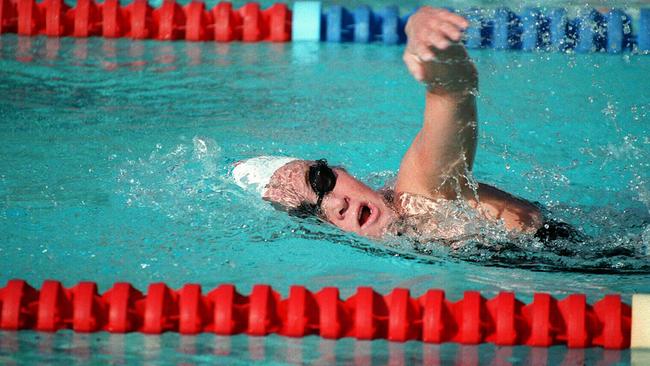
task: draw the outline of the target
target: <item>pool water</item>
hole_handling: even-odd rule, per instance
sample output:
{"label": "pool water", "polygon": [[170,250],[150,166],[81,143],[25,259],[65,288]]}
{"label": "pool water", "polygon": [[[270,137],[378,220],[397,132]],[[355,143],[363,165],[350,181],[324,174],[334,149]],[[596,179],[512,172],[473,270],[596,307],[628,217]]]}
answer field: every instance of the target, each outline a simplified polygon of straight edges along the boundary
{"label": "pool water", "polygon": [[[0,39],[0,228],[0,283],[19,277],[39,287],[44,279],[59,279],[68,287],[82,280],[96,281],[103,292],[119,281],[128,281],[144,291],[149,283],[163,281],[176,289],[185,283],[200,283],[206,290],[222,283],[234,283],[245,294],[256,283],[268,283],[286,296],[289,286],[297,283],[315,291],[325,286],[338,286],[345,298],[367,284],[385,294],[395,287],[408,287],[416,297],[429,288],[444,288],[451,299],[460,299],[464,290],[480,290],[489,298],[501,290],[515,291],[523,301],[530,301],[533,292],[544,291],[559,297],[579,291],[593,302],[607,293],[650,293],[650,124],[650,60],[644,56],[575,55],[472,50],[481,78],[479,105],[480,140],[475,166],[476,178],[546,206],[555,217],[570,222],[592,238],[572,256],[554,255],[532,244],[503,252],[475,247],[455,254],[443,248],[428,256],[410,252],[407,247],[362,238],[313,221],[289,217],[238,188],[229,177],[232,162],[264,154],[296,156],[310,160],[324,157],[377,188],[394,178],[401,158],[422,122],[423,88],[409,76],[401,60],[401,47],[349,44],[225,44],[89,39],[24,38],[4,34]],[[168,335],[164,337],[56,334],[21,332],[0,335],[0,358],[4,362],[101,362],[115,352],[94,352],[118,347],[116,364],[148,359],[147,351],[175,362],[228,362],[245,364],[253,360],[297,364],[286,355],[299,352],[302,360],[316,360],[330,348],[338,361],[357,351],[369,358],[426,359],[427,348],[418,344],[394,345],[382,341],[329,343],[312,337],[302,340],[202,336],[196,338]],[[580,356],[557,346],[549,351],[549,360],[566,357],[611,357],[627,363],[629,352],[587,351]],[[502,348],[447,345],[436,349],[443,358],[465,353],[493,354]],[[531,358],[521,346],[506,358],[517,364]],[[242,355],[259,343],[267,356]],[[219,353],[219,345],[226,342],[230,351]],[[623,254],[610,251],[619,246],[627,249]]]}

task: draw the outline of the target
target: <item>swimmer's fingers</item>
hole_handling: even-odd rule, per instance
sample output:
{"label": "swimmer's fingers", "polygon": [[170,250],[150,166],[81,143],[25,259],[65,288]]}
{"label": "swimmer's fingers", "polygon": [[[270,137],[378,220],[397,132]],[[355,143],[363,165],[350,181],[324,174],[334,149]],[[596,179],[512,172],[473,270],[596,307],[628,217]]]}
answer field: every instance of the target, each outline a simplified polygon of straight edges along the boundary
{"label": "swimmer's fingers", "polygon": [[439,19],[432,19],[421,31],[422,33],[417,37],[431,46],[444,50],[453,42],[459,42],[463,33],[463,28],[459,28],[455,24]]}
{"label": "swimmer's fingers", "polygon": [[403,56],[403,60],[409,71],[414,78],[419,81],[423,81],[425,77],[425,68],[423,63],[418,56],[408,52],[405,52]]}
{"label": "swimmer's fingers", "polygon": [[461,30],[465,30],[469,25],[469,21],[463,17],[459,15],[449,11],[445,10],[443,10],[440,15],[439,15],[441,19],[453,25],[457,28]]}
{"label": "swimmer's fingers", "polygon": [[459,41],[462,35],[462,29],[453,24],[449,22],[442,22],[438,27],[440,34],[444,35],[447,39],[455,42]]}
{"label": "swimmer's fingers", "polygon": [[434,8],[427,6],[425,6],[420,8],[416,14],[420,17],[434,23],[444,22],[448,23],[461,30],[466,29],[469,25],[469,21],[463,17],[446,9],[438,8]]}
{"label": "swimmer's fingers", "polygon": [[428,35],[426,39],[425,44],[432,46],[440,50],[444,50],[449,47],[451,43],[449,38],[444,34],[440,32],[433,32]]}
{"label": "swimmer's fingers", "polygon": [[434,47],[443,50],[447,48],[453,42],[457,42],[461,39],[463,30],[470,24],[464,18],[448,11],[444,9],[437,9],[429,7],[422,7],[414,15],[410,17],[406,27],[406,32],[408,36],[409,44],[406,48],[411,48],[411,53],[417,53],[416,45],[423,42],[425,46]]}
{"label": "swimmer's fingers", "polygon": [[434,60],[435,56],[434,52],[430,46],[428,42],[416,41],[412,41],[414,42],[410,42],[405,51],[405,54],[410,54],[416,57],[422,62],[428,62]]}

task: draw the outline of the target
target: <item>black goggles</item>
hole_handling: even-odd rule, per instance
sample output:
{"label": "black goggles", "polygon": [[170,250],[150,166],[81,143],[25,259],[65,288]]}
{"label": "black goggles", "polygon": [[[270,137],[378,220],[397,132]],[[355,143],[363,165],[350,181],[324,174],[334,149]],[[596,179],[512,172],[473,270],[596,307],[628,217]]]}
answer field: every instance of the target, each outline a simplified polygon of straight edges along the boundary
{"label": "black goggles", "polygon": [[331,168],[327,165],[327,161],[324,159],[320,159],[315,162],[315,164],[309,167],[308,178],[311,187],[318,197],[316,207],[320,209],[324,196],[333,190],[336,184],[337,177]]}

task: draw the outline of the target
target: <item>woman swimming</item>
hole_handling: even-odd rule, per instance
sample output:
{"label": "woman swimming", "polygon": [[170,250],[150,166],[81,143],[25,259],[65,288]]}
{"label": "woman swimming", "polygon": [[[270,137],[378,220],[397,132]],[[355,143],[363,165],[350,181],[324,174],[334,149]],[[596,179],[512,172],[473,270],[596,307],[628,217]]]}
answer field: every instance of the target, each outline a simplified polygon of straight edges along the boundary
{"label": "woman swimming", "polygon": [[260,157],[241,162],[233,169],[233,175],[239,186],[256,188],[263,198],[293,213],[316,215],[343,230],[374,238],[390,235],[408,235],[423,240],[442,240],[452,243],[478,234],[488,227],[512,235],[546,235],[542,239],[552,239],[555,230],[548,224],[544,224],[540,209],[532,203],[491,186],[475,181],[471,175],[477,143],[477,116],[475,96],[478,85],[478,76],[474,65],[459,40],[468,23],[463,17],[445,10],[422,6],[408,21],[405,29],[408,39],[403,59],[412,76],[426,85],[424,120],[422,127],[402,159],[395,185],[389,190],[375,191],[340,167],[330,167],[325,160],[309,161],[290,158]]}

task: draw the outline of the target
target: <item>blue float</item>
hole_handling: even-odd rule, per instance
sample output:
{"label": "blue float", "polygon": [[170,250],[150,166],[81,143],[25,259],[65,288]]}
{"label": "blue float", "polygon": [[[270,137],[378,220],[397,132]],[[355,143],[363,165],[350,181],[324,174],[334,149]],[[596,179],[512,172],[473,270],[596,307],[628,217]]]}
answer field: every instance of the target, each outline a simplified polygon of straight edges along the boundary
{"label": "blue float", "polygon": [[483,29],[484,29],[484,22],[481,10],[476,8],[471,8],[466,12],[464,14],[465,18],[469,21],[469,27],[465,31],[465,43],[466,47],[471,48],[481,48],[486,45]]}
{"label": "blue float", "polygon": [[403,35],[403,30],[400,32],[400,26],[403,29],[403,25],[400,24],[399,10],[397,6],[390,6],[385,8],[380,12],[379,16],[381,25],[380,27],[381,31],[380,38],[384,44],[391,45],[400,43],[400,33],[402,33]]}
{"label": "blue float", "polygon": [[[411,15],[413,15],[418,9],[418,7],[416,7],[400,18],[400,34],[399,34],[401,42],[406,42],[407,39],[405,31],[405,27]],[[452,11],[454,10],[449,10]]]}
{"label": "blue float", "polygon": [[346,8],[336,5],[330,7],[325,16],[326,20],[325,40],[329,42],[344,42],[351,41],[353,37],[353,30],[354,26],[353,17]]}
{"label": "blue float", "polygon": [[353,41],[359,43],[367,43],[372,42],[373,29],[376,28],[375,23],[374,15],[370,8],[365,5],[363,5],[356,8],[353,13],[354,23]]}
{"label": "blue float", "polygon": [[495,11],[494,20],[494,25],[492,43],[493,48],[501,50],[510,49],[517,49],[521,48],[521,27],[519,19],[515,13],[506,8],[499,8]]}
{"label": "blue float", "polygon": [[567,36],[569,23],[565,9],[560,8],[550,9],[550,11],[544,15],[548,23],[549,45],[551,50],[563,52],[569,47],[568,39]]}
{"label": "blue float", "polygon": [[591,9],[579,15],[577,19],[577,31],[578,35],[575,51],[584,53],[602,51],[605,47],[605,33],[603,16],[599,12],[594,9]]}
{"label": "blue float", "polygon": [[631,20],[629,16],[622,11],[617,9],[612,9],[605,15],[606,29],[607,30],[606,37],[606,49],[608,53],[620,53],[625,49],[629,47],[631,43]]}
{"label": "blue float", "polygon": [[650,52],[650,9],[641,9],[639,17],[637,37],[637,47],[640,52]]}
{"label": "blue float", "polygon": [[525,51],[532,51],[542,49],[548,49],[551,42],[551,38],[549,26],[549,20],[544,16],[539,8],[528,8],[523,11],[520,19],[522,28],[521,41],[521,49]]}

